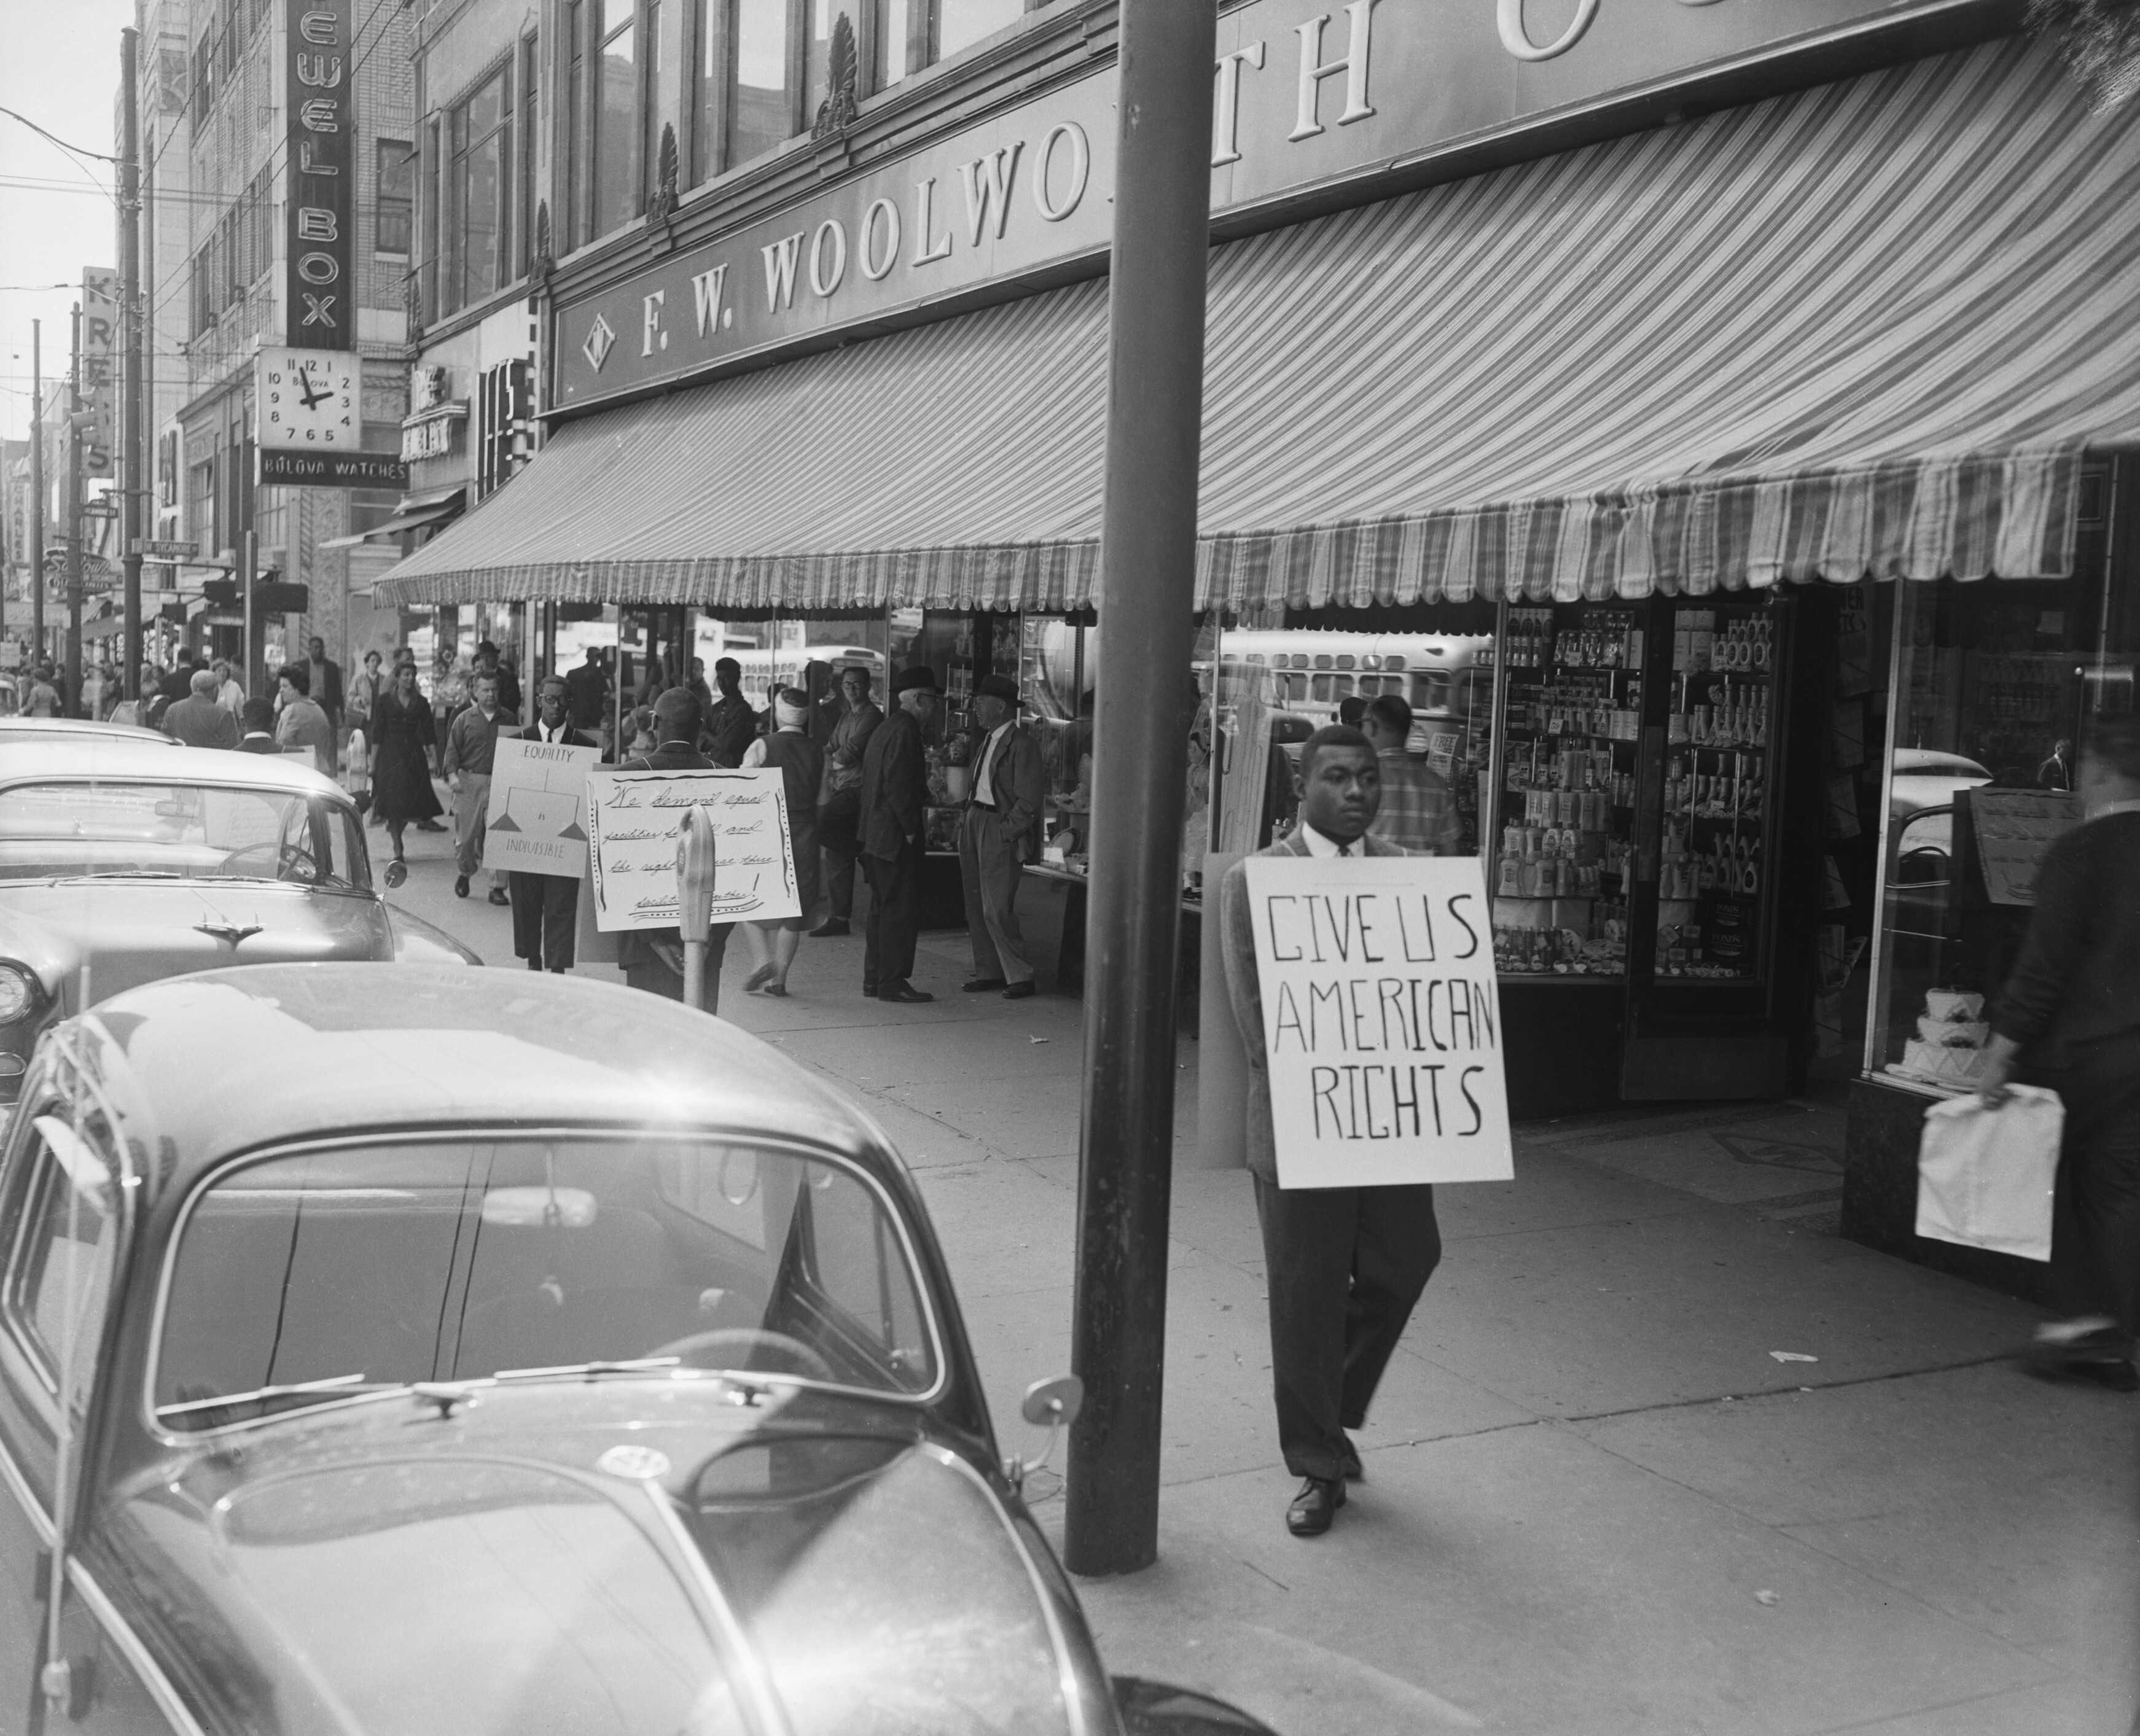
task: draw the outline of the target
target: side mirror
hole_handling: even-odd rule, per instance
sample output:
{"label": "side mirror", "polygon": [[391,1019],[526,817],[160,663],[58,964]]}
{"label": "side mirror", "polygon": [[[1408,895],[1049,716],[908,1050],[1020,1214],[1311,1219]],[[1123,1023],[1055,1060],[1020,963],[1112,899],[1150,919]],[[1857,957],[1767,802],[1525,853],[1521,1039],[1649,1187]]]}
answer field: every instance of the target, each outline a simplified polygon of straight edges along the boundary
{"label": "side mirror", "polygon": [[397,859],[387,864],[383,877],[385,888],[389,890],[397,890],[407,882],[408,871],[405,861]]}
{"label": "side mirror", "polygon": [[1034,1382],[1025,1392],[1020,1407],[1022,1418],[1032,1426],[1047,1426],[1050,1434],[1039,1455],[1028,1460],[1012,1454],[1004,1460],[1004,1473],[1014,1486],[1020,1488],[1026,1476],[1045,1467],[1061,1430],[1074,1422],[1082,1410],[1085,1390],[1081,1379],[1072,1374]]}

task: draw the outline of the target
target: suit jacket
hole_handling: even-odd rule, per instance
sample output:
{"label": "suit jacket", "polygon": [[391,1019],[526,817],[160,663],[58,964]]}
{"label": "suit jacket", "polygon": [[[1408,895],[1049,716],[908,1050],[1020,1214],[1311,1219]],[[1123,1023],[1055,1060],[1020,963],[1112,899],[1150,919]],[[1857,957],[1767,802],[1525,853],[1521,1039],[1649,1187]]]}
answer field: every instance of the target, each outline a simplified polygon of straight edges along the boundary
{"label": "suit jacket", "polygon": [[909,838],[921,834],[928,792],[925,757],[920,723],[902,707],[891,711],[870,735],[864,752],[858,835],[862,852],[884,859],[899,857]]}
{"label": "suit jacket", "polygon": [[211,698],[191,695],[167,707],[163,719],[164,732],[186,746],[231,749],[238,746],[242,733],[238,719]]}
{"label": "suit jacket", "polygon": [[315,684],[320,689],[309,695],[327,714],[331,721],[339,727],[344,704],[344,686],[342,672],[338,662],[326,658],[321,665],[323,679]]}
{"label": "suit jacket", "polygon": [[[1037,861],[1042,844],[1046,775],[1040,745],[1023,724],[1014,723],[989,768],[991,792],[1003,837],[1015,847],[1022,845],[1021,860]],[[979,788],[983,756],[986,753],[989,738],[984,734],[976,744],[968,804],[970,807]]]}
{"label": "suit jacket", "polygon": [[[1219,901],[1220,937],[1230,1003],[1247,1056],[1250,1086],[1246,1106],[1246,1158],[1250,1170],[1274,1184],[1278,1180],[1269,1082],[1264,1050],[1264,1025],[1244,860],[1230,866],[1221,880]],[[1288,837],[1257,853],[1267,856],[1305,856],[1308,853],[1303,829],[1298,827]],[[1361,841],[1366,856],[1404,856],[1416,853],[1368,834]]]}
{"label": "suit jacket", "polygon": [[261,755],[277,755],[282,751],[271,735],[245,735],[236,744],[237,751]]}

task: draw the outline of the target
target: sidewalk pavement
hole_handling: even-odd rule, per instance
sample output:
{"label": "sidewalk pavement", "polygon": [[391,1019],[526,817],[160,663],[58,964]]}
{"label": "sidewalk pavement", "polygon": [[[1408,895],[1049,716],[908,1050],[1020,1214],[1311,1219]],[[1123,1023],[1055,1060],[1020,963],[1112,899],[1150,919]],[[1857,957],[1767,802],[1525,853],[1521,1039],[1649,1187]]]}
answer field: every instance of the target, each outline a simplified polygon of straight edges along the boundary
{"label": "sidewalk pavement", "polygon": [[[1911,1736],[2127,1736],[2140,1689],[2140,1400],[2030,1380],[2002,1359],[2039,1317],[2026,1306],[1837,1239],[1843,1114],[1831,1100],[1619,1113],[1519,1129],[1515,1181],[1441,1190],[1445,1254],[1359,1439],[1367,1476],[1325,1538],[1290,1538],[1271,1416],[1261,1251],[1247,1174],[1195,1167],[1195,1044],[1182,1044],[1178,1094],[1159,1565],[1134,1577],[1082,1582],[1082,1596],[1112,1668],[1185,1682],[1232,1698],[1288,1736],[1364,1736],[1461,1729],[1589,1736],[1849,1731]],[[1015,1407],[1028,1381],[1068,1369],[1082,1022],[1075,998],[964,996],[964,935],[926,934],[915,978],[934,1004],[886,1008],[858,995],[861,939],[806,940],[785,1002],[739,994],[749,950],[731,945],[723,1013],[844,1089],[883,1125],[919,1176],[949,1258],[1006,1451],[1038,1449]],[[495,964],[512,965],[508,912],[452,901],[442,840],[412,834],[412,883],[395,900],[459,932]],[[1028,1491],[1059,1542],[1060,1479],[1043,1472]]]}

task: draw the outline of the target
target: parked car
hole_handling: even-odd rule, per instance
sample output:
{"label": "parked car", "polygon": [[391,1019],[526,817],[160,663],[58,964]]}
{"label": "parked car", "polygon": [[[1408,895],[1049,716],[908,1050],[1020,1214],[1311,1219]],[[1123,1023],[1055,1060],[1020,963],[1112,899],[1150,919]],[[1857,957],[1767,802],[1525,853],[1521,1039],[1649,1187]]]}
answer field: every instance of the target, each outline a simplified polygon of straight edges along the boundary
{"label": "parked car", "polygon": [[131,740],[177,746],[174,739],[160,732],[127,723],[95,721],[86,719],[7,715],[0,717],[0,748],[17,746],[30,742],[71,743],[80,741]]}
{"label": "parked car", "polygon": [[[384,993],[375,970],[326,964],[215,971],[134,989],[57,1027],[43,1042],[0,1157],[0,1221],[12,1225],[0,1291],[0,1705],[46,1704],[45,1730],[311,1736],[672,1736],[672,1733],[1209,1736],[1264,1727],[1201,1694],[1106,1677],[1072,1590],[1021,1498],[1023,1465],[1000,1455],[953,1292],[916,1187],[880,1132],[824,1085],[753,1037],[670,1002],[582,979],[410,967]],[[1074,1381],[1039,1385],[1031,1414],[1073,1410]]]}
{"label": "parked car", "polygon": [[[1951,812],[1956,792],[1991,782],[1993,774],[1981,764],[1958,754],[1919,748],[1898,748],[1894,753],[1888,788],[1890,832],[1900,844],[1899,856],[1917,858],[1912,877],[1922,879],[1936,867],[1939,877],[1944,877],[1944,861],[1951,852]],[[1908,823],[1921,812],[1926,817],[1913,825]]]}
{"label": "parked car", "polygon": [[[481,963],[447,932],[387,905],[373,880],[361,818],[351,797],[333,782],[292,759],[179,747],[102,728],[96,738],[0,746],[0,1104],[12,1102],[37,1035],[56,1019],[110,994],[152,979],[229,964],[332,959]],[[406,876],[398,863],[387,870],[390,887]]]}

